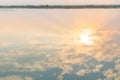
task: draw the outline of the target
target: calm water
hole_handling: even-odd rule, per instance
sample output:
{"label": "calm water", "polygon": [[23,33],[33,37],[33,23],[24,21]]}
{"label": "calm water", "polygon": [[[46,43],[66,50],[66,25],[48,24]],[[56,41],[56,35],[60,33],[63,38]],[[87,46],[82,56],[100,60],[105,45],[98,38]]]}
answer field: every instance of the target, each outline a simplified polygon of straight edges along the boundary
{"label": "calm water", "polygon": [[20,9],[16,10],[11,9],[6,10],[2,9],[0,12],[0,80],[120,80],[120,9],[88,9],[64,10],[66,9],[60,10],[56,10],[58,9],[52,10],[48,9],[42,10],[37,9],[35,10]]}

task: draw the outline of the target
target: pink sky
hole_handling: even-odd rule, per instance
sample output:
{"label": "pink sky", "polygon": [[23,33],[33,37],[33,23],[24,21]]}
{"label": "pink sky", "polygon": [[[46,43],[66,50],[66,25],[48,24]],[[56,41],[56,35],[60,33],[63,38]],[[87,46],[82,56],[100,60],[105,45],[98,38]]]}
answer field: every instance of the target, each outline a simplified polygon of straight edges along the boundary
{"label": "pink sky", "polygon": [[0,4],[119,4],[120,2],[120,0],[0,0]]}

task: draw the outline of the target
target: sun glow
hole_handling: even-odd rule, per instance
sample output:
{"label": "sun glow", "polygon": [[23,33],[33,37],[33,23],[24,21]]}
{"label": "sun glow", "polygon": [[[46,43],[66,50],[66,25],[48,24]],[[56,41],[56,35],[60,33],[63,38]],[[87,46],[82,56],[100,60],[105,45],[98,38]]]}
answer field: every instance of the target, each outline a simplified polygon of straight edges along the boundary
{"label": "sun glow", "polygon": [[90,45],[94,44],[94,39],[97,37],[92,35],[93,31],[89,29],[85,29],[87,30],[84,30],[77,34],[77,39],[74,41],[77,42],[79,44]]}
{"label": "sun glow", "polygon": [[93,44],[93,41],[92,41],[89,33],[87,32],[83,33],[82,33],[79,35],[80,39],[80,43],[87,44]]}

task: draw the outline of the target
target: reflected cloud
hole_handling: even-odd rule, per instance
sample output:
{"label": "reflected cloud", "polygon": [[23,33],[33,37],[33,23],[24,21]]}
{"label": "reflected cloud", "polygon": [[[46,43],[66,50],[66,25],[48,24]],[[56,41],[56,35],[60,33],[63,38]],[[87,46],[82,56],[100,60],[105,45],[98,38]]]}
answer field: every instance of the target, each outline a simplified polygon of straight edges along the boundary
{"label": "reflected cloud", "polygon": [[[8,16],[8,13],[5,14],[1,13],[1,22],[5,23],[0,25],[4,27],[0,27],[0,39],[3,41],[0,41],[0,80],[35,80],[46,80],[50,79],[55,80],[90,80],[118,80],[120,79],[119,74],[120,76],[120,53],[119,55],[120,49],[120,42],[118,38],[120,34],[117,23],[115,28],[114,26],[110,27],[106,26],[110,23],[118,12],[119,11],[113,10],[109,11],[105,10],[91,10],[89,13],[89,10],[84,10],[81,11],[75,10],[75,12],[71,11],[73,10],[67,11],[65,10],[66,13],[62,13],[56,10],[51,13],[52,12],[48,10],[46,11],[39,11],[37,12],[43,16],[39,16],[40,18],[37,16],[32,17],[31,15],[36,15],[37,13],[33,11],[25,11],[21,14],[16,14],[19,11],[16,11],[13,15],[11,12]],[[73,34],[79,33],[79,36],[81,33],[83,29],[90,29],[94,31],[92,32],[86,31],[79,37],[78,41],[82,42],[80,43],[75,43],[73,39],[77,37]],[[91,40],[94,44],[90,45],[86,45],[80,44],[83,43],[83,42],[88,44],[90,42],[91,44]],[[16,13],[15,18],[12,18],[15,13]],[[79,16],[72,16],[74,15],[78,14],[77,15]],[[6,21],[7,18],[9,18],[7,22]],[[52,14],[55,13],[56,15]]]}
{"label": "reflected cloud", "polygon": [[12,75],[12,76],[0,77],[0,80],[32,80],[32,78],[28,77],[23,78],[19,76]]}

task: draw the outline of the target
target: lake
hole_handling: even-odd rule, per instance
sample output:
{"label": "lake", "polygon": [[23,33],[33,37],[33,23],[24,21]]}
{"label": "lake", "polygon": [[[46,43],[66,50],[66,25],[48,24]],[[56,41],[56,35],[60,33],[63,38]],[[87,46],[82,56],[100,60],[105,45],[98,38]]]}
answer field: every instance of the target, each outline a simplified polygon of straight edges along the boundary
{"label": "lake", "polygon": [[120,80],[120,24],[120,9],[51,9],[0,9],[0,80]]}

